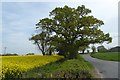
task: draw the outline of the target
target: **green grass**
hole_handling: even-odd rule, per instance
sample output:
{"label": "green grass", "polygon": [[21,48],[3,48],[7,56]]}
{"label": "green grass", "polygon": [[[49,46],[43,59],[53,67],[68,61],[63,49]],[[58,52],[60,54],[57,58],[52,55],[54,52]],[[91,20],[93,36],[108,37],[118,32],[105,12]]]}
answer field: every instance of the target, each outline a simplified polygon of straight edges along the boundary
{"label": "green grass", "polygon": [[118,56],[120,53],[120,52],[107,52],[105,53],[97,53],[91,54],[92,57],[104,60],[115,61],[120,61],[120,58]]}
{"label": "green grass", "polygon": [[93,68],[94,69],[92,65],[88,62],[86,61],[80,56],[79,59],[63,60],[65,59],[58,61],[54,62],[41,67],[35,68],[31,70],[26,73],[25,73],[22,75],[26,78],[91,78],[93,77],[92,72]]}

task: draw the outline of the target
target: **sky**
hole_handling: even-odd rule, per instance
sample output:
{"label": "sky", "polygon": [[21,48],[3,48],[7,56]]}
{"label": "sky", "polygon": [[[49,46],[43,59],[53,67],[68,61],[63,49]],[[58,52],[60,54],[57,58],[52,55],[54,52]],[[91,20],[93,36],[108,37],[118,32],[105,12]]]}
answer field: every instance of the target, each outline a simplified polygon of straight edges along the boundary
{"label": "sky", "polygon": [[49,12],[53,10],[54,8],[58,7],[62,7],[66,5],[76,8],[77,6],[84,5],[88,8],[92,10],[91,16],[92,15],[97,18],[103,20],[104,24],[101,28],[104,32],[105,33],[110,33],[113,39],[113,42],[109,44],[102,44],[107,48],[109,48],[114,47],[118,45],[118,0],[83,0],[75,2],[70,1],[66,0],[65,2],[63,1],[57,0],[59,1],[52,0],[54,1],[47,0],[49,1],[37,0],[26,0],[25,2],[21,1],[23,0],[16,2],[13,0],[2,0],[2,5],[0,4],[3,7],[1,8],[0,9],[0,15],[3,15],[1,16],[0,17],[1,18],[0,22],[2,26],[1,28],[0,26],[0,39],[1,37],[0,44],[0,52],[4,53],[4,49],[6,46],[6,52],[9,53],[15,53],[19,54],[34,53],[39,54],[40,52],[37,47],[38,46],[34,45],[32,41],[29,41],[29,38],[34,34],[35,34],[36,27],[35,25],[40,19],[44,18],[49,17]]}

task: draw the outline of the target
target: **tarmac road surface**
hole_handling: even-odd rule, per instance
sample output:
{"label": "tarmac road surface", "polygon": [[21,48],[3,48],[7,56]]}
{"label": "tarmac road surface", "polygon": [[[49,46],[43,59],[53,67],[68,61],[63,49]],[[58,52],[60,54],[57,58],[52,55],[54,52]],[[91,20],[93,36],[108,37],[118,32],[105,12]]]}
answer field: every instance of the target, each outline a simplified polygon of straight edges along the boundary
{"label": "tarmac road surface", "polygon": [[82,56],[84,57],[83,58],[87,61],[91,63],[97,70],[97,71],[101,76],[101,78],[118,78],[118,63],[120,62],[108,61],[102,60],[94,58],[91,57],[90,54],[86,54]]}

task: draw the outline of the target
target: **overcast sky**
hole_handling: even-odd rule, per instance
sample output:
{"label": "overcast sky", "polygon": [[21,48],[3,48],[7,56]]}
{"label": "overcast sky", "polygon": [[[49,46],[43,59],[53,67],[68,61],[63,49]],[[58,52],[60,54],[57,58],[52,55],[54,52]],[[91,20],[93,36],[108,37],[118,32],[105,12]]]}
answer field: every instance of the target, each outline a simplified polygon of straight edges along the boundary
{"label": "overcast sky", "polygon": [[106,33],[110,33],[113,39],[113,42],[109,44],[104,44],[106,48],[109,48],[114,47],[118,45],[118,0],[86,0],[74,2],[68,2],[70,1],[62,2],[45,2],[42,0],[42,2],[39,1],[41,0],[33,0],[38,2],[32,2],[32,0],[26,0],[26,2],[18,2],[11,2],[15,0],[6,0],[2,0],[2,10],[0,9],[3,12],[1,13],[0,11],[0,13],[2,16],[2,26],[0,29],[0,34],[1,32],[0,38],[2,36],[2,41],[1,43],[0,41],[0,46],[2,42],[2,47],[2,48],[0,52],[3,50],[4,53],[4,47],[7,47],[7,52],[10,53],[14,53],[25,54],[31,52],[36,53],[40,53],[36,46],[36,45],[33,44],[33,42],[29,41],[29,39],[35,32],[35,24],[41,19],[49,16],[49,12],[53,10],[54,8],[58,7],[62,7],[66,5],[76,8],[77,6],[84,5],[88,8],[92,10],[92,15],[95,17],[104,21],[105,25],[101,26],[101,29]]}

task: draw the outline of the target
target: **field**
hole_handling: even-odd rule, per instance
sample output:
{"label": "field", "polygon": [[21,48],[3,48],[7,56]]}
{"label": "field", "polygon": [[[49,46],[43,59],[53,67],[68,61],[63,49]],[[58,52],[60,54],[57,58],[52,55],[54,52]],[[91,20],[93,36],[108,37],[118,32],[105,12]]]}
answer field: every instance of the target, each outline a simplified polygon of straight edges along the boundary
{"label": "field", "polygon": [[119,56],[118,58],[119,52],[107,52],[105,53],[99,53],[91,54],[92,57],[104,60],[115,61],[120,61],[120,60]]}
{"label": "field", "polygon": [[35,56],[3,56],[2,59],[2,78],[7,79],[5,80],[12,78],[10,79],[15,78],[62,78],[60,77],[67,78],[77,78],[75,77],[84,78],[89,78],[93,77],[92,72],[93,68],[94,69],[92,65],[84,60],[80,55],[79,59],[75,59],[67,60],[64,59],[63,56],[54,55],[50,56],[43,56],[37,55]]}
{"label": "field", "polygon": [[3,56],[2,59],[2,78],[18,78],[22,77],[23,72],[26,72],[34,68],[42,66],[47,64],[58,60],[64,57],[60,56],[43,56],[37,55],[35,56]]}

